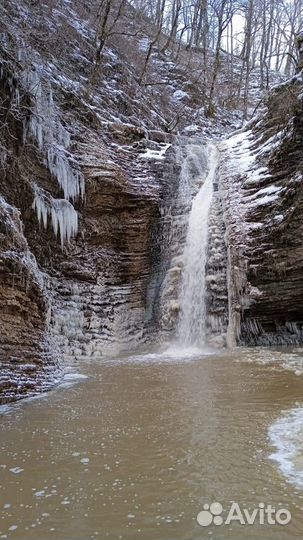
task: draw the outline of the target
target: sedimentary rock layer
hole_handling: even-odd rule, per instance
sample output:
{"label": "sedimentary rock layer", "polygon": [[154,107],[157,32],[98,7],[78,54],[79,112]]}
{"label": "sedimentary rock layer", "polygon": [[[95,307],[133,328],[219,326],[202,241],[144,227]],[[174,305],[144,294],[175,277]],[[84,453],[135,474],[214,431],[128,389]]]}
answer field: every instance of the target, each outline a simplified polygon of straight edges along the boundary
{"label": "sedimentary rock layer", "polygon": [[302,169],[303,119],[303,76],[299,74],[290,81],[271,90],[263,111],[247,127],[221,145],[222,157],[220,171],[222,196],[227,233],[229,289],[230,293],[230,340],[245,344],[295,344],[303,342],[303,255],[302,240],[303,228],[301,216],[303,195]]}

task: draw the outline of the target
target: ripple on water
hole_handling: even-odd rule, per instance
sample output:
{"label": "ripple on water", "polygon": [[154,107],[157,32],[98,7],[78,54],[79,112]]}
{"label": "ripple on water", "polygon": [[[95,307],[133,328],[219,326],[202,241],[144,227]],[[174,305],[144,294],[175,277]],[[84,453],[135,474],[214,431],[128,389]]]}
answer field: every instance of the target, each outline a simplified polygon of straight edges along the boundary
{"label": "ripple on water", "polygon": [[[23,410],[24,405],[32,402],[38,400],[48,399],[51,394],[48,390],[48,392],[41,392],[36,395],[30,396],[25,399],[20,400],[0,405],[0,416],[7,416],[11,417],[16,420],[23,413],[24,409]],[[69,388],[74,385],[84,380],[89,378],[88,376],[77,372],[73,372],[72,368],[68,368],[61,381],[52,391]]]}
{"label": "ripple on water", "polygon": [[68,388],[81,381],[88,378],[88,376],[77,372],[67,372],[58,386],[60,388]]}
{"label": "ripple on water", "polygon": [[[303,409],[299,405],[302,393],[300,381],[290,373],[281,373],[283,359],[290,359],[289,354],[282,352],[237,349],[232,351],[192,350],[163,346],[162,351],[137,351],[128,357],[115,359],[104,358],[71,368],[64,382],[81,383],[72,391],[60,387],[27,406],[28,400],[6,407],[13,414],[1,418],[4,430],[1,440],[0,472],[5,476],[0,496],[3,500],[0,537],[21,539],[59,537],[63,539],[93,538],[96,526],[100,537],[122,537],[126,540],[145,538],[202,538],[195,519],[203,501],[218,500],[227,506],[233,499],[244,505],[258,505],[271,490],[274,504],[291,504],[293,530],[278,531],[279,539],[293,537],[292,532],[302,522],[301,493],[296,493],[303,485],[303,461],[301,454],[303,435]],[[243,532],[219,527],[220,538],[243,540]],[[261,537],[260,531],[249,527],[245,529],[245,539]],[[277,538],[275,526],[264,538]],[[290,483],[277,477],[278,466]],[[89,375],[87,380],[75,372],[83,369]],[[268,455],[271,451],[275,466],[269,466]],[[268,426],[273,418],[279,418],[271,427],[268,440]],[[296,491],[290,482],[299,487]]]}
{"label": "ripple on water", "polygon": [[298,349],[290,351],[272,348],[261,348],[257,347],[255,348],[247,349],[243,348],[238,350],[238,355],[240,350],[243,351],[238,360],[242,362],[242,361],[260,364],[263,365],[272,365],[273,369],[278,369],[290,371],[299,376],[303,374],[303,366],[302,349]]}

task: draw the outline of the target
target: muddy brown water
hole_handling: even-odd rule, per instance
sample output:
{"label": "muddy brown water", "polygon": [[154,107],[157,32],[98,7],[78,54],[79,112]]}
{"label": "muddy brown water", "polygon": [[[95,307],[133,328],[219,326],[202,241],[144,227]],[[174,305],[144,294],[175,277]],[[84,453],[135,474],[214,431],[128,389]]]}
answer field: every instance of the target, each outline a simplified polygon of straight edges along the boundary
{"label": "muddy brown water", "polygon": [[[0,538],[39,540],[44,539],[88,539],[167,540],[216,538],[221,539],[282,539],[303,538],[303,412],[303,378],[301,374],[302,352],[296,351],[237,350],[210,354],[174,351],[158,353],[147,352],[123,358],[77,363],[71,369],[88,377],[66,380],[66,384],[41,397],[0,408],[1,437],[0,442]],[[285,525],[260,523],[258,518],[253,525],[225,522],[232,501],[238,503],[241,509],[258,509],[260,503],[273,505],[276,510],[286,508],[291,514],[291,521]],[[223,525],[200,526],[196,519],[204,504],[220,502],[223,508]]]}

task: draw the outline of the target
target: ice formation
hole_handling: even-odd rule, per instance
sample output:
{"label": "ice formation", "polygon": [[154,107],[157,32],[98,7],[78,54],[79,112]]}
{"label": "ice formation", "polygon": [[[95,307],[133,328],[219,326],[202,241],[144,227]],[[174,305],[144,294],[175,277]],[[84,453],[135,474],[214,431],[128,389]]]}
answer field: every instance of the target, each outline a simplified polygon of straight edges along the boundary
{"label": "ice formation", "polygon": [[34,99],[35,105],[31,115],[25,136],[29,133],[35,138],[40,149],[44,151],[45,155],[45,162],[52,175],[57,181],[64,194],[64,198],[68,200],[74,200],[79,197],[84,195],[84,179],[82,173],[78,170],[72,170],[68,156],[68,151],[70,144],[70,134],[64,127],[60,121],[57,109],[53,101],[53,97],[51,87],[47,92],[43,89],[41,81],[42,75],[36,67],[36,70],[30,70],[25,73],[24,78],[25,85]]}
{"label": "ice formation", "polygon": [[33,209],[36,210],[39,223],[43,225],[46,229],[50,218],[53,231],[56,236],[57,236],[59,232],[62,249],[64,244],[65,243],[70,241],[70,239],[76,235],[78,231],[78,215],[72,204],[65,199],[56,199],[40,188],[35,185],[35,196],[33,204]]}

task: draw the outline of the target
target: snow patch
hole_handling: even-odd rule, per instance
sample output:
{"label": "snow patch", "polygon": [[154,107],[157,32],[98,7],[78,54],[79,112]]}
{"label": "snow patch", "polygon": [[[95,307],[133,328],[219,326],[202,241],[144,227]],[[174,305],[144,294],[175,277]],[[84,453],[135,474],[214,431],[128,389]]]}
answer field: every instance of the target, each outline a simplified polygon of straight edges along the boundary
{"label": "snow patch", "polygon": [[178,90],[174,92],[172,96],[172,99],[176,101],[181,101],[186,98],[189,98],[189,94],[187,92],[180,90]]}
{"label": "snow patch", "polygon": [[140,159],[148,160],[149,159],[161,160],[165,159],[165,154],[168,149],[171,145],[172,144],[165,144],[158,150],[147,149],[144,153],[139,156]]}

